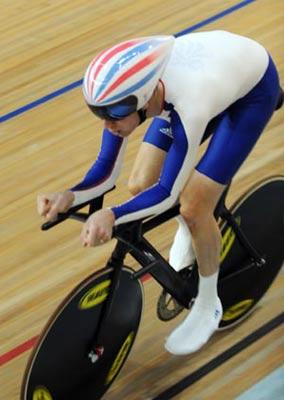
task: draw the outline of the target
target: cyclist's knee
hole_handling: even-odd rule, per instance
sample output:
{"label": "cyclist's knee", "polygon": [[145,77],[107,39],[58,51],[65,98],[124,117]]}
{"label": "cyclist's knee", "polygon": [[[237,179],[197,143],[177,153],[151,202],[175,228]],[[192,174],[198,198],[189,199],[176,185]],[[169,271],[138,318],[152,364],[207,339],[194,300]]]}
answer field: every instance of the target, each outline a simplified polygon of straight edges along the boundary
{"label": "cyclist's knee", "polygon": [[187,190],[180,195],[180,213],[183,217],[192,233],[200,227],[203,227],[213,219],[214,219],[214,206],[215,202],[211,201],[208,201],[208,195],[210,198],[210,190],[207,196],[202,191],[198,194],[197,190],[195,194],[191,193],[189,196]]}
{"label": "cyclist's knee", "polygon": [[181,205],[180,209],[180,213],[184,219],[193,238],[197,236],[203,235],[209,228],[211,232],[217,232],[215,226],[217,223],[212,212],[205,207],[195,206],[187,206],[189,205],[183,206]]}
{"label": "cyclist's knee", "polygon": [[207,218],[208,218],[208,210],[200,204],[193,202],[189,203],[185,201],[184,202],[182,198],[180,200],[180,213],[181,215],[184,219],[188,226],[189,230],[193,233],[199,226],[201,222]]}

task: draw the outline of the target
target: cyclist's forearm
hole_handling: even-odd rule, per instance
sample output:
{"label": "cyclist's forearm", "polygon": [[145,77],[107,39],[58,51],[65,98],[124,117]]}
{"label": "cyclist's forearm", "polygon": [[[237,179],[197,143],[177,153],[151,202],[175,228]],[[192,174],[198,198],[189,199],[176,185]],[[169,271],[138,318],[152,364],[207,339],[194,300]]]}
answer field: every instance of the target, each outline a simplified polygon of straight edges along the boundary
{"label": "cyclist's forearm", "polygon": [[140,193],[136,196],[122,204],[111,208],[115,216],[115,225],[118,225],[122,223],[128,222],[160,213],[164,211],[174,205],[177,200],[177,196],[172,191],[172,193],[164,187],[159,183],[147,189]]}
{"label": "cyclist's forearm", "polygon": [[84,178],[80,183],[70,189],[74,193],[75,199],[73,205],[77,205],[99,196],[111,188],[112,188],[120,172],[125,148],[127,141],[113,135],[109,131],[105,130],[103,135],[103,139],[100,153],[97,159]]}

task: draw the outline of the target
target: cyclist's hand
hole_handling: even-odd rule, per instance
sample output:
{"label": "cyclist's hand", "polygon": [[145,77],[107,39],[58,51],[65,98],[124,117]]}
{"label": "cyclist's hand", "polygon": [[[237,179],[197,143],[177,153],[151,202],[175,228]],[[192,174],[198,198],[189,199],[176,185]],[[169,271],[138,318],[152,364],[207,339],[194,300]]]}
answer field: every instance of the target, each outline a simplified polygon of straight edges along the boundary
{"label": "cyclist's hand", "polygon": [[115,219],[113,212],[109,209],[101,209],[90,216],[84,225],[81,235],[81,239],[83,246],[87,247],[100,245],[110,240],[112,236],[112,230],[114,225]]}
{"label": "cyclist's hand", "polygon": [[46,194],[42,194],[38,195],[37,200],[37,208],[39,215],[45,217],[47,221],[51,221],[57,218],[58,213],[62,212],[66,212],[72,205],[74,201],[74,195],[71,191],[67,190],[68,191]]}

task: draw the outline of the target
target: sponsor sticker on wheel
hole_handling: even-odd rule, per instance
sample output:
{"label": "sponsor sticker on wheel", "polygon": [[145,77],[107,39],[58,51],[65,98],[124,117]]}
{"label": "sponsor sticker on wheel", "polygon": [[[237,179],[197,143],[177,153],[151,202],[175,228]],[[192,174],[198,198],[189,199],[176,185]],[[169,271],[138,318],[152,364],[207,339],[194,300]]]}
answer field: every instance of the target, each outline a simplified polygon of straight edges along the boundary
{"label": "sponsor sticker on wheel", "polygon": [[246,312],[252,305],[254,302],[254,300],[252,299],[247,299],[240,302],[239,302],[225,310],[222,320],[225,321],[229,321],[234,319],[240,316]]}
{"label": "sponsor sticker on wheel", "polygon": [[81,299],[79,304],[79,308],[83,310],[91,308],[96,306],[104,301],[108,297],[111,281],[112,280],[108,279],[90,289]]}
{"label": "sponsor sticker on wheel", "polygon": [[109,372],[106,380],[106,384],[109,384],[114,378],[118,372],[123,363],[126,358],[128,351],[132,344],[134,339],[134,332],[132,331],[127,337],[120,349],[113,363]]}
{"label": "sponsor sticker on wheel", "polygon": [[33,394],[33,399],[31,400],[54,400],[51,395],[47,388],[41,386],[36,388]]}

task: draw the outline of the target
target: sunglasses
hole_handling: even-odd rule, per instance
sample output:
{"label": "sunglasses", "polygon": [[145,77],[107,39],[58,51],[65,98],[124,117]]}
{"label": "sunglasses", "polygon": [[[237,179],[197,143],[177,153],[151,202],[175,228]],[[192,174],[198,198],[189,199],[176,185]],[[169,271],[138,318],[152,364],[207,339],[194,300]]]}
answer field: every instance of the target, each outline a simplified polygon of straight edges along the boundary
{"label": "sunglasses", "polygon": [[98,117],[101,119],[106,120],[114,121],[121,120],[125,118],[137,110],[137,98],[132,95],[115,104],[102,106],[97,106],[88,104],[89,109]]}

